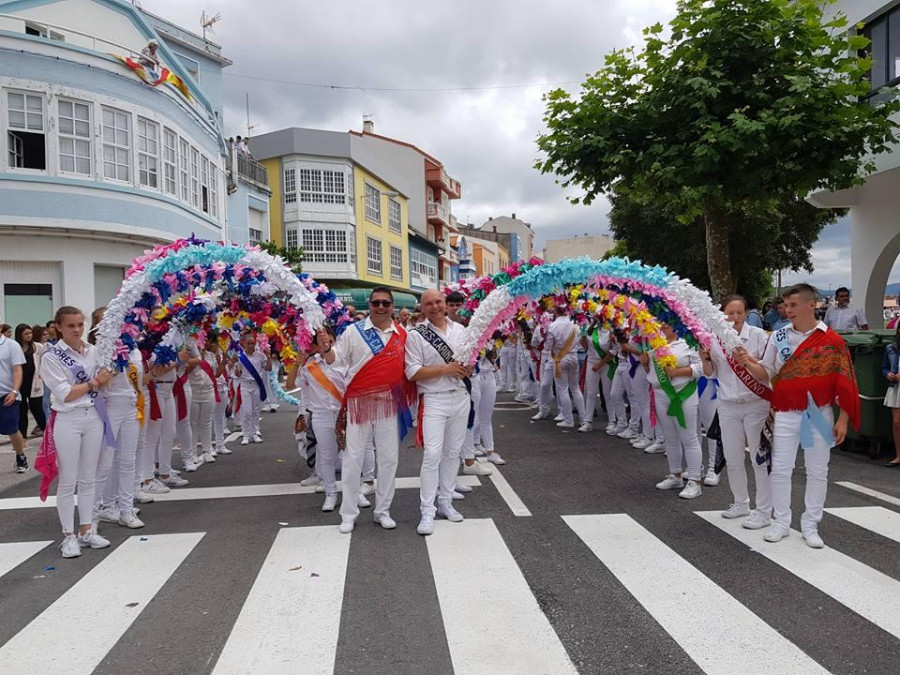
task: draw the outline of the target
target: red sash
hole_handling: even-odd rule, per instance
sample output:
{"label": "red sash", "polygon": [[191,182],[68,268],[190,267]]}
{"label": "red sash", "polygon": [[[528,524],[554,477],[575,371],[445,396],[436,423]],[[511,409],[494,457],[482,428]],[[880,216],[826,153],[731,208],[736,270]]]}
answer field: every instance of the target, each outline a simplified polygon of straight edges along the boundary
{"label": "red sash", "polygon": [[173,386],[173,394],[175,398],[177,407],[177,420],[183,420],[188,414],[185,386],[188,376],[183,374],[181,377],[177,377]]}
{"label": "red sash", "polygon": [[220,395],[218,389],[218,384],[217,382],[211,366],[204,358],[200,363],[199,366],[201,370],[208,375],[212,382],[215,395],[215,402],[217,403],[221,402]]}
{"label": "red sash", "polygon": [[163,418],[156,391],[155,382],[151,380],[148,384],[148,390],[150,398],[150,417],[151,421],[157,421]]}
{"label": "red sash", "polygon": [[808,396],[812,396],[814,403],[820,407],[836,404],[846,412],[854,429],[858,429],[861,413],[858,388],[853,364],[844,339],[830,328],[826,331],[816,330],[800,344],[784,364],[773,382],[772,408],[776,411],[805,411],[808,406]]}
{"label": "red sash", "polygon": [[741,382],[753,393],[758,397],[768,402],[772,401],[772,390],[757,380],[745,367],[738,363],[723,349],[724,356],[730,368]]}

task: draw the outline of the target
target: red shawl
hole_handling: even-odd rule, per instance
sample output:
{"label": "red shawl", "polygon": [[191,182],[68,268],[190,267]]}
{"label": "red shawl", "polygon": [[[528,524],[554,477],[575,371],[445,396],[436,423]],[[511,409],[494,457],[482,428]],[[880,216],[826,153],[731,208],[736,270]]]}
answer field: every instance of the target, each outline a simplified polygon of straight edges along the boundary
{"label": "red shawl", "polygon": [[844,339],[830,328],[826,331],[816,330],[802,342],[784,364],[777,376],[772,381],[773,387],[772,406],[775,411],[801,411],[807,409],[809,393],[818,407],[836,404],[847,413],[853,428],[858,430],[861,413],[858,388],[853,364]]}

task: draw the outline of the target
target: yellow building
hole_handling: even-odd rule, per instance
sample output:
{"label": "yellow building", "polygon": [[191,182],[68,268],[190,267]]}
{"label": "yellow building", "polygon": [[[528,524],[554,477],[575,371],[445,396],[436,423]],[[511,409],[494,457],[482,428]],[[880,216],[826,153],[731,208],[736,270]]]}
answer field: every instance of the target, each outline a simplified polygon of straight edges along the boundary
{"label": "yellow building", "polygon": [[360,280],[374,284],[405,289],[409,287],[408,232],[408,198],[400,193],[358,164],[353,165],[356,224],[357,272]]}

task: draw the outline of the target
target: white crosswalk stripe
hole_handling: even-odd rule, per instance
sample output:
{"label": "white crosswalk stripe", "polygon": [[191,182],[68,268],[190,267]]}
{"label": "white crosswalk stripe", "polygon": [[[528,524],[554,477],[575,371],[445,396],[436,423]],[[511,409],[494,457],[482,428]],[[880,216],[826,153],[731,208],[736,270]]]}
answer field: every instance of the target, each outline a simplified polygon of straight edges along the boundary
{"label": "white crosswalk stripe", "polygon": [[870,531],[900,543],[900,513],[876,506],[867,507],[829,508],[825,509],[827,513],[848,521]]}
{"label": "white crosswalk stripe", "polygon": [[569,516],[562,518],[626,588],[704,671],[711,675],[730,675],[738,672],[747,675],[781,672],[796,674],[822,674],[828,672],[701,572],[626,514]]}
{"label": "white crosswalk stripe", "polygon": [[0,673],[31,673],[71,675],[90,674],[96,667],[203,537],[202,533],[192,533],[129,538],[26,627],[0,648]]}
{"label": "white crosswalk stripe", "polygon": [[722,530],[752,549],[839,602],[892,635],[900,635],[900,582],[832,548],[813,551],[805,543],[798,532],[792,531],[791,536],[775,544],[764,542],[760,533],[742,528],[739,522],[722,518],[719,512],[697,512],[698,516]]}
{"label": "white crosswalk stripe", "polygon": [[24,542],[6,543],[0,544],[0,577],[1,577],[52,543],[49,541],[40,541],[36,542]]}

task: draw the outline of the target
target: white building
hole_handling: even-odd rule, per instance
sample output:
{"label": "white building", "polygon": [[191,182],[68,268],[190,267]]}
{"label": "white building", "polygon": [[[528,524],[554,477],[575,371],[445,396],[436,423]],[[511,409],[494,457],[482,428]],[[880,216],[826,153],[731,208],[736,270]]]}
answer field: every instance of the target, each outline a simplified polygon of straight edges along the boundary
{"label": "white building", "polygon": [[[0,0],[0,312],[8,323],[44,323],[60,305],[71,304],[87,312],[113,298],[132,259],[152,245],[191,235],[216,240],[248,241],[252,209],[269,209],[265,175],[246,162],[241,162],[241,181],[231,177],[232,160],[222,134],[221,70],[231,63],[221,55],[219,47],[124,0]],[[136,58],[152,38],[159,42],[157,56],[190,90],[191,100],[169,84],[150,87],[113,55]],[[227,204],[240,205],[231,210],[232,228],[226,215]]]}
{"label": "white building", "polygon": [[[900,253],[900,151],[881,155],[876,159],[877,171],[862,185],[849,190],[815,193],[808,198],[814,204],[823,208],[849,208],[852,228],[851,277],[849,285],[853,288],[854,305],[863,307],[868,317],[881,316],[884,293],[890,272]],[[851,26],[864,25],[862,32],[873,41],[870,47],[874,62],[871,78],[873,93],[883,87],[900,85],[900,7],[896,1],[874,0],[839,0],[832,6],[826,6],[829,11],[841,11],[845,13]]]}
{"label": "white building", "polygon": [[548,240],[545,244],[542,257],[548,263],[558,262],[564,259],[586,256],[596,260],[600,259],[614,247],[614,241],[608,235],[586,235],[562,239]]}

